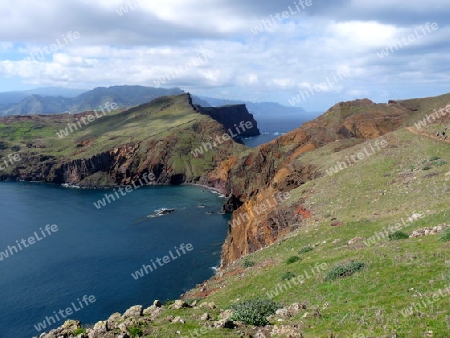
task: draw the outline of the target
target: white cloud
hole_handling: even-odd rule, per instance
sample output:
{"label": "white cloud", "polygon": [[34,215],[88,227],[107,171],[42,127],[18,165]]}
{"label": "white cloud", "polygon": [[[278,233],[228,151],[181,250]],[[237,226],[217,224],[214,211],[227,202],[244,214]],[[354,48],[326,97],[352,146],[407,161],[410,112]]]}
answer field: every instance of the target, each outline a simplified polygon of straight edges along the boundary
{"label": "white cloud", "polygon": [[[138,0],[140,6],[120,17],[115,10],[127,4],[122,0],[78,0],[34,2],[17,0],[0,5],[9,9],[0,12],[4,16],[0,23],[0,34],[2,34],[0,72],[3,77],[20,77],[25,82],[40,85],[59,85],[88,88],[100,85],[129,84],[153,85],[156,79],[163,76],[174,67],[183,66],[204,49],[214,51],[214,57],[168,81],[166,86],[179,86],[194,91],[213,93],[218,96],[238,95],[237,99],[276,100],[284,104],[301,88],[317,85],[341,71],[347,71],[349,75],[333,85],[329,85],[304,104],[319,105],[324,108],[336,102],[360,95],[384,99],[387,93],[395,93],[395,87],[410,88],[408,96],[415,96],[425,82],[437,90],[449,83],[448,69],[450,50],[447,39],[450,29],[445,23],[439,23],[440,29],[382,60],[375,53],[397,39],[409,34],[417,27],[433,18],[429,13],[445,13],[446,1],[412,2],[401,16],[395,14],[403,6],[404,0],[382,0],[377,2],[362,0],[347,2],[337,0],[328,6],[315,1],[311,8],[276,25],[271,30],[254,35],[250,29],[277,12],[285,10],[293,1],[283,0],[267,3],[252,0],[241,2],[234,0],[167,0],[160,2]],[[24,58],[50,44],[70,30],[80,32],[81,38],[49,55],[43,62],[25,62]]]}

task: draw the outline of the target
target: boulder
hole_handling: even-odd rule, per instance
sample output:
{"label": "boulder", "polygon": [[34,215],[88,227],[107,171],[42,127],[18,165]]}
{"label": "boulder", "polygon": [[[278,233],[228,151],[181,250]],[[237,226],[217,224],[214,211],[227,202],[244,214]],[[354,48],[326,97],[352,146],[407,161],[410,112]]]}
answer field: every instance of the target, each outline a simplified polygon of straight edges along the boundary
{"label": "boulder", "polygon": [[124,313],[123,318],[133,317],[138,316],[142,316],[143,311],[143,307],[140,305],[136,305],[131,307]]}

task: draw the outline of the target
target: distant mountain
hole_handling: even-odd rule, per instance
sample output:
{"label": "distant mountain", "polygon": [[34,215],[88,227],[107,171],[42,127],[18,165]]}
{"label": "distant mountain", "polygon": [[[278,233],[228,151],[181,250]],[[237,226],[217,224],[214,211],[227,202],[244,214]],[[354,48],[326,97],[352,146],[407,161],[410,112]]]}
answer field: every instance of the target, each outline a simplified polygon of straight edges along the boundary
{"label": "distant mountain", "polygon": [[[0,108],[0,116],[13,115],[48,114],[54,114],[68,112],[76,113],[98,109],[108,102],[117,104],[119,108],[124,108],[138,105],[149,102],[156,98],[163,96],[177,95],[185,93],[181,89],[177,88],[168,89],[139,86],[113,86],[111,87],[99,87],[92,90],[81,93],[74,97],[50,96],[45,96],[41,94],[27,95],[18,102],[13,102],[22,96],[24,92],[16,95],[9,93],[10,101],[11,103]],[[39,92],[43,93],[51,91],[44,88]],[[8,93],[2,93],[6,97],[8,97]]]}
{"label": "distant mountain", "polygon": [[35,95],[60,97],[71,98],[81,94],[87,90],[79,89],[72,89],[56,87],[43,87],[29,90],[19,91],[0,92],[0,109],[9,105],[16,104],[28,97]]}
{"label": "distant mountain", "polygon": [[[68,112],[76,113],[98,109],[108,102],[115,102],[121,109],[147,103],[158,97],[185,94],[181,88],[157,88],[133,85],[121,85],[123,86],[98,87],[88,91],[51,87],[41,88],[24,91],[0,93],[0,116],[40,114],[44,115]],[[205,107],[215,107],[240,104],[245,104],[247,108],[258,119],[287,118],[308,118],[312,115],[305,112],[302,108],[285,106],[272,102],[266,102],[256,103],[247,101],[222,99],[192,95],[193,103]]]}

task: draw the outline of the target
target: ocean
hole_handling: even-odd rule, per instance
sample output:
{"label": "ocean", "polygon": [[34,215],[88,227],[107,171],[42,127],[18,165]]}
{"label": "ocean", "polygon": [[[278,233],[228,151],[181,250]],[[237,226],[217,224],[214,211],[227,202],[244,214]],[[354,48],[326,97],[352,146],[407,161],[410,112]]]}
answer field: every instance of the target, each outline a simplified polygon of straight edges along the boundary
{"label": "ocean", "polygon": [[319,113],[308,113],[308,115],[301,116],[295,117],[284,118],[280,118],[254,117],[257,119],[258,127],[260,131],[260,135],[243,139],[244,144],[249,147],[254,148],[262,144],[272,141],[280,136],[285,134],[300,127],[303,123],[309,121],[315,117],[319,115]]}
{"label": "ocean", "polygon": [[[64,323],[60,310],[72,309],[71,319],[81,320],[85,325],[107,319],[113,312],[122,312],[134,305],[150,306],[155,299],[163,301],[177,298],[184,292],[212,276],[220,261],[221,247],[226,237],[228,216],[218,213],[224,200],[212,191],[194,186],[160,186],[142,187],[99,209],[95,208],[94,203],[113,191],[65,188],[60,186],[37,183],[0,183],[0,270],[1,310],[0,336],[17,338],[37,336]],[[160,208],[174,208],[174,212],[162,216],[150,217]],[[148,266],[141,277],[136,274],[144,265],[154,267],[152,272]]]}

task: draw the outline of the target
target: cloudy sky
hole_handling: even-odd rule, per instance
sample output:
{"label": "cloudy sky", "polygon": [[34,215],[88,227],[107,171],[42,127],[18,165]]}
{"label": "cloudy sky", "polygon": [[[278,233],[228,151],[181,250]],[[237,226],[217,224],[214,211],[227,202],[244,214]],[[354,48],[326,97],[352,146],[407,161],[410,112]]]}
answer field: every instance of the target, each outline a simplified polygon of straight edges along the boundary
{"label": "cloudy sky", "polygon": [[35,1],[24,0],[0,0],[0,91],[16,90],[47,86],[57,86],[91,89],[98,86],[130,84],[181,88],[199,95],[255,101],[275,101],[287,106],[294,104],[310,111],[324,111],[336,102],[367,97],[377,102],[385,102],[390,99],[431,96],[450,92],[450,8],[448,0],[279,0],[275,1],[247,0],[56,0]]}

